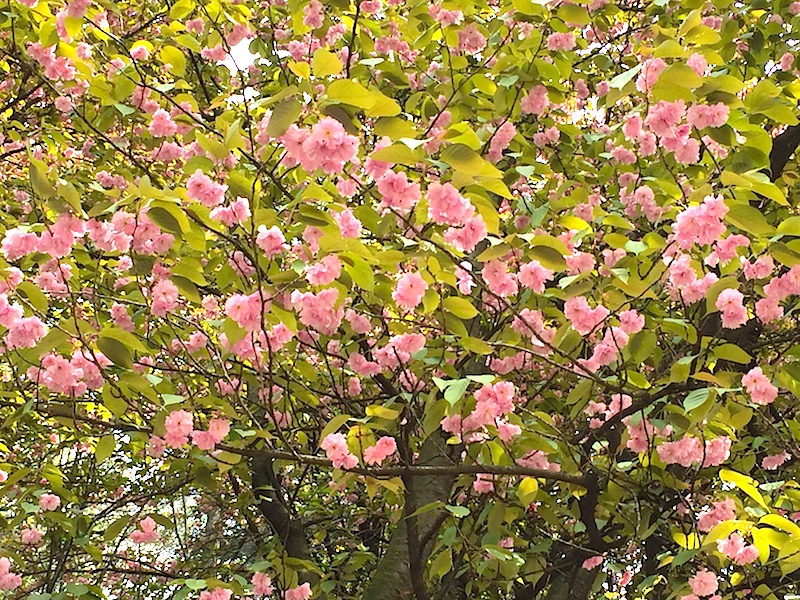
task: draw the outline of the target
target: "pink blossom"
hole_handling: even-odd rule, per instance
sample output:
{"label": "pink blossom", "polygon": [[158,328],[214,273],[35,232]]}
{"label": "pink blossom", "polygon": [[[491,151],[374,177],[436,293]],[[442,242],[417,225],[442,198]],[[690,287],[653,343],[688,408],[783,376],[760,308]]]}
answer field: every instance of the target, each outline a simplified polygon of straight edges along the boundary
{"label": "pink blossom", "polygon": [[621,328],[628,334],[632,335],[639,332],[644,328],[645,322],[645,318],[642,314],[641,316],[636,310],[632,309],[620,313],[619,317],[621,324]]}
{"label": "pink blossom", "polygon": [[603,555],[599,555],[588,558],[582,562],[582,568],[588,571],[590,571],[601,565],[603,563],[604,559]]}
{"label": "pink blossom", "polygon": [[726,498],[725,500],[713,503],[713,508],[701,512],[698,518],[698,529],[703,532],[708,532],[715,526],[722,522],[734,519],[736,515],[736,508],[735,501],[731,498]]}
{"label": "pink blossom", "polygon": [[675,240],[681,249],[686,250],[690,249],[693,244],[707,245],[716,242],[727,229],[722,220],[729,210],[720,196],[706,196],[702,204],[687,208],[677,215],[673,229]]}
{"label": "pink blossom", "polygon": [[778,454],[765,456],[762,460],[761,466],[766,470],[775,470],[782,465],[791,458],[791,453],[783,452]]}
{"label": "pink blossom", "polygon": [[396,210],[399,214],[404,215],[411,211],[411,210],[421,198],[420,183],[408,181],[407,175],[404,171],[396,172],[390,170],[380,177],[377,183],[377,188],[382,197],[380,205],[384,208],[391,208]]}
{"label": "pink blossom", "polygon": [[312,592],[310,584],[307,582],[294,588],[288,589],[285,592],[284,596],[284,600],[310,600]]}
{"label": "pink blossom", "polygon": [[204,591],[200,593],[199,600],[230,600],[233,594],[232,590],[226,588],[218,587],[213,590],[209,591]]}
{"label": "pink blossom", "polygon": [[215,62],[219,62],[224,61],[227,57],[227,52],[225,48],[221,43],[213,47],[203,47],[200,54],[202,58],[211,61]]}
{"label": "pink blossom", "polygon": [[240,224],[247,220],[251,215],[248,199],[243,197],[237,197],[237,199],[227,207],[218,206],[211,211],[210,218],[218,221],[229,227],[236,224]]}
{"label": "pink blossom", "polygon": [[157,109],[153,115],[149,127],[149,131],[153,137],[168,137],[176,134],[178,130],[178,126],[167,111],[163,109]]}
{"label": "pink blossom", "polygon": [[327,457],[332,463],[335,468],[351,469],[357,465],[358,461],[357,457],[350,453],[345,435],[340,433],[332,433],[327,435],[320,445],[321,449],[325,451]]}
{"label": "pink blossom", "polygon": [[664,60],[660,58],[649,59],[642,63],[642,68],[636,82],[636,87],[639,92],[649,92],[657,81],[661,73],[667,66]]}
{"label": "pink blossom", "polygon": [[284,236],[280,229],[275,225],[267,229],[265,225],[259,225],[256,243],[268,258],[278,255],[288,249]]}
{"label": "pink blossom", "polygon": [[693,53],[687,60],[687,65],[695,71],[697,75],[703,77],[708,67],[708,62],[702,54],[697,53]]}
{"label": "pink blossom", "polygon": [[477,474],[473,484],[473,488],[477,494],[486,494],[494,491],[494,476],[481,473]]}
{"label": "pink blossom", "polygon": [[47,334],[48,330],[42,321],[35,316],[16,319],[8,325],[8,331],[5,338],[5,342],[7,349],[11,350],[21,348],[33,348]]}
{"label": "pink blossom", "polygon": [[400,277],[392,294],[392,297],[400,308],[410,311],[420,304],[425,293],[428,288],[428,284],[418,272],[406,273]]}
{"label": "pink blossom", "polygon": [[490,290],[499,296],[504,297],[518,294],[518,290],[517,275],[508,272],[507,263],[501,260],[491,260],[484,264],[481,275]]}
{"label": "pink blossom", "polygon": [[426,195],[428,200],[428,215],[435,223],[456,226],[462,226],[474,213],[474,208],[470,202],[460,194],[456,188],[449,183],[441,184],[434,182],[429,185]]}
{"label": "pink blossom", "polygon": [[383,436],[377,440],[376,444],[365,449],[364,452],[364,460],[366,464],[370,465],[374,464],[379,465],[387,458],[396,452],[397,447],[395,439],[390,436]]}
{"label": "pink blossom", "polygon": [[564,314],[576,331],[582,335],[586,335],[595,329],[609,314],[608,309],[600,305],[593,309],[591,309],[586,298],[582,296],[576,296],[568,300],[565,304]]}
{"label": "pink blossom", "polygon": [[479,31],[476,25],[471,24],[458,30],[458,45],[459,51],[469,54],[476,54],[481,52],[486,46],[486,39],[483,34]]}
{"label": "pink blossom", "polygon": [[547,46],[549,51],[561,51],[559,50],[567,51],[571,50],[575,47],[576,43],[575,35],[568,32],[566,33],[553,33],[547,36]]}
{"label": "pink blossom", "polygon": [[337,255],[333,254],[324,257],[319,263],[306,267],[305,275],[308,282],[313,285],[327,285],[338,279],[342,271],[342,264]]}
{"label": "pink blossom", "polygon": [[0,557],[0,589],[7,590],[13,590],[20,586],[22,582],[21,575],[10,572],[10,566],[11,564],[9,559],[5,557]]}
{"label": "pink blossom", "polygon": [[292,306],[299,311],[301,323],[327,335],[332,335],[339,327],[344,315],[343,307],[335,308],[339,297],[339,290],[335,288],[327,288],[322,290],[316,295],[309,292],[303,293],[298,290],[294,290],[291,295]]}
{"label": "pink blossom", "polygon": [[494,163],[498,162],[501,159],[503,151],[507,148],[517,132],[515,127],[511,121],[505,121],[494,133],[491,140],[489,149],[487,153],[487,158]]}
{"label": "pink blossom", "polygon": [[738,565],[744,565],[754,561],[759,557],[758,549],[753,544],[747,545],[741,535],[737,532],[733,532],[726,538],[717,541],[717,547],[720,552]]}
{"label": "pink blossom", "polygon": [[679,464],[684,467],[690,467],[694,463],[702,463],[701,467],[717,466],[727,460],[730,454],[731,440],[726,436],[720,436],[704,444],[698,439],[687,435],[678,441],[661,443],[657,448],[658,456],[665,464]]}
{"label": "pink blossom", "polygon": [[257,572],[253,574],[251,581],[254,587],[253,594],[257,596],[267,596],[273,593],[273,588],[270,576],[265,573]]}
{"label": "pink blossom", "polygon": [[744,297],[742,293],[737,290],[728,288],[721,291],[715,302],[716,308],[721,311],[721,319],[723,328],[735,329],[740,327],[745,324],[748,320],[747,310],[742,303]]}
{"label": "pink blossom", "polygon": [[152,289],[152,298],[151,311],[154,316],[162,317],[169,313],[173,312],[177,306],[179,297],[179,290],[169,279],[163,279],[155,284]]}
{"label": "pink blossom", "polygon": [[678,126],[681,122],[686,112],[685,104],[682,99],[674,102],[660,101],[649,108],[647,116],[644,121],[644,125],[651,131],[659,137],[674,138],[678,133]]}
{"label": "pink blossom", "polygon": [[765,255],[760,257],[751,263],[743,258],[743,268],[746,279],[751,280],[755,279],[758,280],[763,279],[770,275],[774,268],[774,262],[770,256]]}
{"label": "pink blossom", "polygon": [[204,23],[203,19],[198,17],[198,18],[186,21],[185,26],[187,31],[191,33],[202,33],[204,29]]}
{"label": "pink blossom", "polygon": [[309,28],[316,29],[322,26],[324,15],[324,11],[322,3],[318,0],[311,0],[305,7],[303,11],[303,24]]}
{"label": "pink blossom", "polygon": [[312,126],[310,133],[302,143],[302,153],[299,161],[308,172],[321,168],[327,175],[334,175],[342,172],[345,164],[355,158],[359,143],[358,138],[348,134],[341,123],[332,117],[325,117]]}
{"label": "pink blossom", "polygon": [[729,113],[729,109],[727,105],[720,102],[713,105],[706,105],[694,104],[688,109],[686,117],[687,122],[698,129],[702,129],[708,127],[720,127],[726,123]]}
{"label": "pink blossom", "polygon": [[191,199],[199,202],[207,207],[212,208],[223,203],[227,185],[219,184],[210,179],[201,169],[197,169],[190,177],[187,183],[187,196]]}
{"label": "pink blossom", "polygon": [[703,445],[699,439],[687,436],[677,441],[663,443],[656,448],[660,459],[667,464],[679,464],[684,467],[689,467],[694,463],[702,461],[703,449]]}
{"label": "pink blossom", "polygon": [[164,424],[166,434],[164,437],[166,445],[172,448],[178,448],[187,443],[188,443],[188,436],[193,432],[193,418],[191,414],[183,410],[173,411],[166,417]]}
{"label": "pink blossom", "polygon": [[460,23],[463,19],[463,13],[459,10],[447,10],[442,7],[441,2],[436,2],[429,6],[428,11],[431,17],[443,26],[448,26]]}
{"label": "pink blossom", "polygon": [[152,543],[160,539],[160,535],[156,530],[155,532],[156,522],[151,517],[147,517],[141,521],[140,521],[138,525],[140,529],[136,530],[131,533],[131,540],[135,543],[139,544],[148,543]]}
{"label": "pink blossom", "polygon": [[459,251],[464,252],[471,252],[476,247],[478,243],[485,239],[488,233],[487,227],[482,217],[480,215],[468,218],[463,227],[459,228],[452,227],[445,231],[444,236],[445,240]]}
{"label": "pink blossom", "polygon": [[523,114],[534,114],[538,116],[542,115],[550,105],[547,88],[541,84],[534,87],[520,102],[520,107]]}
{"label": "pink blossom", "polygon": [[754,403],[762,405],[766,405],[772,403],[776,398],[778,394],[778,388],[774,386],[764,374],[761,367],[755,367],[742,377],[742,384]]}
{"label": "pink blossom", "polygon": [[269,307],[269,303],[263,301],[261,292],[257,291],[249,295],[235,294],[226,300],[225,307],[225,314],[247,331],[254,331],[261,326],[261,319],[263,314]]}
{"label": "pink blossom", "polygon": [[54,494],[48,493],[43,493],[39,498],[38,503],[41,510],[46,511],[54,511],[60,506],[61,502],[60,497]]}
{"label": "pink blossom", "polygon": [[41,541],[43,536],[41,531],[40,531],[34,527],[32,528],[24,528],[21,533],[21,543],[28,545],[38,545]]}
{"label": "pink blossom", "polygon": [[332,215],[340,230],[342,237],[347,238],[360,238],[362,231],[362,222],[356,218],[350,208],[347,208],[340,212],[333,212]]}
{"label": "pink blossom", "polygon": [[521,265],[519,271],[518,280],[522,285],[531,289],[538,294],[543,294],[545,289],[546,282],[553,280],[554,275],[554,271],[546,268],[536,259]]}

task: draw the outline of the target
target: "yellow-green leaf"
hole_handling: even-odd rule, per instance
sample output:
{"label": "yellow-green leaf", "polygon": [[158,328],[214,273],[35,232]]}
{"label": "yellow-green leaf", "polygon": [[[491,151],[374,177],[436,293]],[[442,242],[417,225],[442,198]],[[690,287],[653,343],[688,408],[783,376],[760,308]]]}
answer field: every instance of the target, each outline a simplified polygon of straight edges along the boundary
{"label": "yellow-green leaf", "polygon": [[169,71],[175,75],[183,77],[186,71],[186,60],[185,56],[181,50],[174,46],[163,46],[159,53],[162,61],[171,65]]}
{"label": "yellow-green leaf", "polygon": [[722,469],[719,474],[720,478],[723,482],[729,483],[739,488],[766,510],[770,510],[769,509],[761,494],[753,484],[754,480],[749,477],[728,469]]}
{"label": "yellow-green leaf", "polygon": [[524,477],[521,481],[518,487],[517,494],[521,504],[526,507],[533,502],[538,492],[539,487],[538,482],[534,477]]}
{"label": "yellow-green leaf", "polygon": [[442,304],[443,308],[448,312],[462,319],[468,320],[473,318],[478,315],[478,311],[470,302],[463,298],[451,296],[443,299]]}
{"label": "yellow-green leaf", "polygon": [[317,77],[323,77],[338,74],[342,69],[342,64],[337,55],[319,47],[313,54],[312,68],[313,74]]}

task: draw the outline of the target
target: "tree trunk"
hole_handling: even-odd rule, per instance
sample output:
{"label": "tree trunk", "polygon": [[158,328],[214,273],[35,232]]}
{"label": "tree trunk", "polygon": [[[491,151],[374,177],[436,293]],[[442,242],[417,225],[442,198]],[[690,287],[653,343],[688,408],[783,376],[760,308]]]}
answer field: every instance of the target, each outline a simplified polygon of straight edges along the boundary
{"label": "tree trunk", "polygon": [[[442,523],[442,509],[424,512],[415,518],[418,539],[424,543],[413,557],[409,551],[409,541],[406,516],[398,523],[361,600],[411,600],[415,598],[411,574],[412,559],[420,570],[424,570],[436,538],[436,534]],[[447,502],[456,476],[450,475],[437,476],[415,477],[413,484],[413,505],[418,509],[435,502]],[[444,438],[440,433],[434,433],[422,444],[418,465],[445,465],[452,464]]]}

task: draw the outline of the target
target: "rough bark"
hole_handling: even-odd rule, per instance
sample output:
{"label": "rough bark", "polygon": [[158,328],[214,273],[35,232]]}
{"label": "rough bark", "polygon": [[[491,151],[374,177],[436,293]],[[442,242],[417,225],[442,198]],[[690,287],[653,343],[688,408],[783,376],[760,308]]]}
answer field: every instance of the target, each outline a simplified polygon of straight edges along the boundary
{"label": "rough bark", "polygon": [[553,577],[549,587],[544,593],[543,600],[587,600],[597,575],[597,570],[588,571],[581,566],[581,562],[577,562],[573,568],[569,572],[561,574],[557,574]]}
{"label": "rough bark", "polygon": [[282,543],[286,553],[289,557],[307,560],[310,556],[308,543],[302,523],[298,520],[293,518],[286,505],[283,496],[280,492],[280,486],[274,473],[272,459],[254,458],[251,464],[251,474],[253,491],[258,501],[258,508],[267,520],[278,538]]}
{"label": "rough bark", "polygon": [[789,127],[773,140],[773,146],[769,156],[770,160],[770,178],[773,182],[780,178],[783,170],[788,161],[800,143],[800,125],[795,125]]}
{"label": "rough bark", "polygon": [[[400,520],[395,528],[385,551],[379,562],[363,596],[362,600],[410,600],[415,598],[410,566],[413,560],[419,568],[424,569],[436,538],[436,533],[441,526],[441,510],[432,510],[419,515],[416,519],[417,539],[423,541],[416,556],[410,555],[407,522],[406,518]],[[415,477],[413,504],[419,508],[434,502],[445,502],[449,498],[455,478],[453,475]],[[435,465],[443,465],[452,464],[443,437],[436,432],[425,441],[421,448],[418,464]]]}

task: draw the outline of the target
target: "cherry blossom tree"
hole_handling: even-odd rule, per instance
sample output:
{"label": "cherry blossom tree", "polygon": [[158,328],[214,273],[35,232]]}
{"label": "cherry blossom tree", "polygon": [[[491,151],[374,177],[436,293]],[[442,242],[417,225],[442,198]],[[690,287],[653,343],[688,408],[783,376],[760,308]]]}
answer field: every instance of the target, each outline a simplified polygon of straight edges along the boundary
{"label": "cherry blossom tree", "polygon": [[0,234],[0,588],[8,599],[143,599],[586,600],[598,598],[777,599],[800,591],[800,333],[800,218],[797,174],[800,2],[708,0],[361,0],[149,0],[7,0],[0,19],[0,147],[3,209]]}

